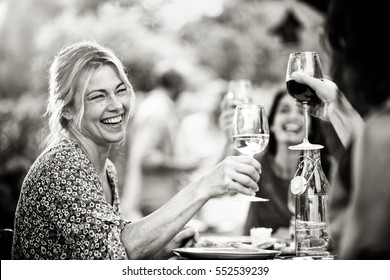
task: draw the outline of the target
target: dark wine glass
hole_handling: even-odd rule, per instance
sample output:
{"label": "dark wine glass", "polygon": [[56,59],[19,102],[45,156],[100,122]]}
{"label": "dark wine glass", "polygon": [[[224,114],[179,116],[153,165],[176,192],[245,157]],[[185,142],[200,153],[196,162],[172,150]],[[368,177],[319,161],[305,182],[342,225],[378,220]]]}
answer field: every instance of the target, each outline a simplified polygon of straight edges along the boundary
{"label": "dark wine glass", "polygon": [[286,85],[288,93],[297,101],[303,104],[304,116],[305,137],[302,143],[294,146],[288,147],[293,150],[318,149],[324,148],[322,145],[314,144],[310,143],[308,139],[308,129],[309,107],[321,103],[321,101],[316,94],[314,90],[307,85],[296,82],[291,76],[293,72],[303,72],[312,77],[320,79],[323,79],[322,69],[319,57],[316,52],[309,51],[297,52],[291,53],[287,64],[286,79]]}

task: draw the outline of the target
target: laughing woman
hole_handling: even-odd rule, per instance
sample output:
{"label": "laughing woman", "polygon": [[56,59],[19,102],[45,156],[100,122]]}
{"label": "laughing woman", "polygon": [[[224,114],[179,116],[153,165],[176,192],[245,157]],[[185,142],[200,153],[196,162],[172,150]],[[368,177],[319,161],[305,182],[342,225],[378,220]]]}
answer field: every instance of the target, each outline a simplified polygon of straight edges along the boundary
{"label": "laughing woman", "polygon": [[134,110],[134,93],[121,62],[112,51],[94,42],[83,41],[63,48],[56,56],[50,68],[50,92],[47,110],[50,132],[44,144],[45,149],[33,164],[24,180],[16,212],[12,253],[13,259],[145,259],[163,255],[165,249],[176,247],[196,233],[192,228],[182,230],[192,216],[212,197],[219,196],[233,190],[252,196],[258,188],[256,183],[259,179],[260,163],[249,157],[228,157],[207,174],[190,184],[158,210],[143,219],[131,222],[121,218],[115,167],[108,158],[110,147],[125,140],[127,123]]}

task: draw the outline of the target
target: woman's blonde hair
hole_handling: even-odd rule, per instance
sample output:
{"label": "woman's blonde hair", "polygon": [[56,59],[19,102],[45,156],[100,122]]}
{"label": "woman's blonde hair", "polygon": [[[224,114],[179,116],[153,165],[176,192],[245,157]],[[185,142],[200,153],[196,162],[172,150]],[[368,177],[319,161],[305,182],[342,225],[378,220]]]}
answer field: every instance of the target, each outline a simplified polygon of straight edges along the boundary
{"label": "woman's blonde hair", "polygon": [[[81,92],[83,97],[90,78],[94,72],[103,66],[108,64],[114,66],[132,97],[129,118],[134,112],[134,93],[131,84],[128,79],[126,70],[122,63],[112,51],[106,47],[93,41],[82,41],[65,47],[59,51],[51,65],[49,73],[49,96],[47,105],[47,109],[44,116],[48,116],[49,133],[43,143],[43,148],[49,148],[58,143],[64,133],[70,129],[68,128],[72,125],[79,129],[84,110],[84,97],[81,99],[80,109],[76,116],[70,120],[66,119],[64,116],[65,111],[75,105],[75,97],[77,92]],[[82,79],[87,82],[81,84]]]}

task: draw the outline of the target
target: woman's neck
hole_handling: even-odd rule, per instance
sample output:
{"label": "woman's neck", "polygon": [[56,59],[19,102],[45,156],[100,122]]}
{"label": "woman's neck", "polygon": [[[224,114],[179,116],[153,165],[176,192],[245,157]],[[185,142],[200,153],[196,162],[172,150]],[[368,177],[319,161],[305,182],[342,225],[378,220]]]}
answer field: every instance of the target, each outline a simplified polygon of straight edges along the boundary
{"label": "woman's neck", "polygon": [[99,175],[99,176],[105,172],[105,166],[109,153],[110,147],[109,145],[105,146],[100,146],[95,143],[90,139],[85,137],[81,133],[76,131],[72,131],[68,135],[70,139],[77,142],[80,146],[83,151],[84,151]]}
{"label": "woman's neck", "polygon": [[297,151],[291,150],[288,149],[288,145],[280,144],[279,144],[277,148],[277,151],[274,158],[274,172],[280,177],[286,179],[292,179],[296,171],[299,158],[300,154],[301,156],[301,151]]}

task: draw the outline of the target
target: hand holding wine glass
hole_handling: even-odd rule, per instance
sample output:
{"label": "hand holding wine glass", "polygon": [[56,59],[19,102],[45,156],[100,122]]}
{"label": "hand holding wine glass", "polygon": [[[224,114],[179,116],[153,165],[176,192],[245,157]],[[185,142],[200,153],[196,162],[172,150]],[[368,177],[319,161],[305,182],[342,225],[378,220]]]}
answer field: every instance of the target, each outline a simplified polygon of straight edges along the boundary
{"label": "hand holding wine glass", "polygon": [[[267,117],[264,109],[261,105],[249,104],[241,104],[236,107],[233,122],[233,127],[232,134],[234,147],[241,153],[252,157],[256,154],[261,152],[267,147],[269,140],[269,129]],[[255,201],[264,201],[264,199],[248,196],[240,196],[246,200]]]}
{"label": "hand holding wine glass", "polygon": [[290,54],[287,66],[286,77],[286,84],[288,92],[295,100],[303,104],[304,111],[305,133],[305,137],[301,144],[289,147],[294,150],[315,149],[320,149],[324,146],[315,144],[311,144],[308,139],[308,129],[309,107],[321,104],[321,101],[312,88],[308,85],[299,83],[293,79],[292,74],[295,72],[302,72],[316,79],[323,79],[322,69],[318,53],[306,51],[307,52],[295,52]]}

